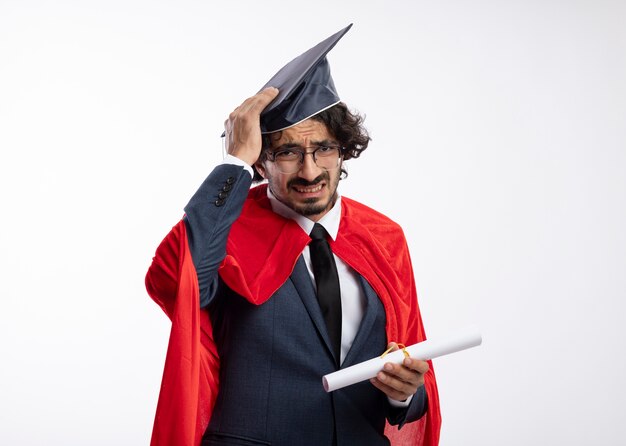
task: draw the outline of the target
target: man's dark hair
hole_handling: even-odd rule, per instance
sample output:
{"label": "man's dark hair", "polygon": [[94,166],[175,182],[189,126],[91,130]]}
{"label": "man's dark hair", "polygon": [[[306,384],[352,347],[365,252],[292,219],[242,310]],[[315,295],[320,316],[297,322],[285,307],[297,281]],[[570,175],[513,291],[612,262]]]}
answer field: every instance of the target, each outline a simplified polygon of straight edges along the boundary
{"label": "man's dark hair", "polygon": [[[363,125],[364,117],[357,113],[354,113],[349,110],[345,103],[341,102],[309,118],[321,122],[325,125],[332,136],[334,136],[342,147],[342,155],[344,160],[348,160],[354,158],[358,158],[363,151],[367,148],[371,139],[367,131]],[[271,139],[276,137],[276,133],[264,134],[262,138],[262,149],[260,161],[265,161],[265,151],[271,147]],[[254,167],[255,176],[252,181],[258,182],[264,180]],[[342,170],[343,177],[347,177],[347,172],[342,166]]]}

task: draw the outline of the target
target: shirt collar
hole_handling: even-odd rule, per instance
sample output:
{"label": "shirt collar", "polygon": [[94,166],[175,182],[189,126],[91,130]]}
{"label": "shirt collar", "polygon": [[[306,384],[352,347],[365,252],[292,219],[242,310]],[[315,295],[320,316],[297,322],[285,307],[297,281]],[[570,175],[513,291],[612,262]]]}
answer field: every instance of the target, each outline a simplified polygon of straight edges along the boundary
{"label": "shirt collar", "polygon": [[[315,222],[293,210],[277,199],[267,186],[267,195],[270,201],[272,209],[275,213],[285,218],[292,219],[302,228],[305,233],[310,234]],[[337,192],[337,199],[334,205],[317,223],[323,226],[333,241],[336,239],[339,227],[341,215],[341,197]]]}

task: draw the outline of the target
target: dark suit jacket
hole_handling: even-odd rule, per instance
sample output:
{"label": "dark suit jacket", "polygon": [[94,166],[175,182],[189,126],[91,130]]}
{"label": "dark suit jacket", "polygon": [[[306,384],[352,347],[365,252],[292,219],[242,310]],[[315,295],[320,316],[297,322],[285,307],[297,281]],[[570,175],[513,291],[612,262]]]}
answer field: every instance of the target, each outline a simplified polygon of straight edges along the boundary
{"label": "dark suit jacket", "polygon": [[[323,389],[320,377],[337,369],[337,359],[333,355],[314,287],[302,258],[297,263],[288,281],[263,305],[254,305],[228,288],[219,278],[217,270],[226,253],[226,243],[230,227],[240,214],[251,183],[250,175],[240,166],[220,165],[212,172],[185,208],[189,244],[198,276],[202,306],[209,310],[221,363],[219,392],[211,420],[204,437],[203,445],[389,445],[383,433],[386,419],[400,425],[419,418],[425,411],[425,392],[421,389],[406,409],[392,409],[385,395],[366,381],[328,394]],[[341,367],[346,367],[371,358],[386,349],[385,313],[382,305],[370,285],[360,278],[367,300],[367,308],[355,340]]]}

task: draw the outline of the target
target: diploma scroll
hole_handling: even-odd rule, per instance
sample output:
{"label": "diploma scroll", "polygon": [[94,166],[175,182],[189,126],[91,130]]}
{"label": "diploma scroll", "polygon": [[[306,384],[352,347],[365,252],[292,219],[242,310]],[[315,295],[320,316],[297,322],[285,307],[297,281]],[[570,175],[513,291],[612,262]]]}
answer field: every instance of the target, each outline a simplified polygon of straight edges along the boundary
{"label": "diploma scroll", "polygon": [[[428,360],[448,354],[471,348],[481,344],[482,338],[480,333],[476,327],[469,327],[445,338],[434,340],[430,339],[404,348],[410,357],[424,360]],[[401,364],[405,357],[405,351],[401,349],[380,357],[380,356],[324,376],[322,378],[324,389],[329,392],[375,377],[383,368],[384,364],[389,362]]]}

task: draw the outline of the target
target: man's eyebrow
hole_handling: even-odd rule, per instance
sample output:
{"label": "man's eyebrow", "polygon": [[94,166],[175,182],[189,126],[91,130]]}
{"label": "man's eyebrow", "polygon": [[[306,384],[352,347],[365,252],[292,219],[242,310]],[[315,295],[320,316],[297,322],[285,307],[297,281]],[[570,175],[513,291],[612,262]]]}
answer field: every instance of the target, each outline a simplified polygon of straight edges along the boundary
{"label": "man's eyebrow", "polygon": [[[339,144],[335,141],[326,139],[319,141],[311,141],[310,146],[336,146]],[[298,143],[289,141],[274,149],[279,150],[296,148],[300,148],[303,146]]]}

